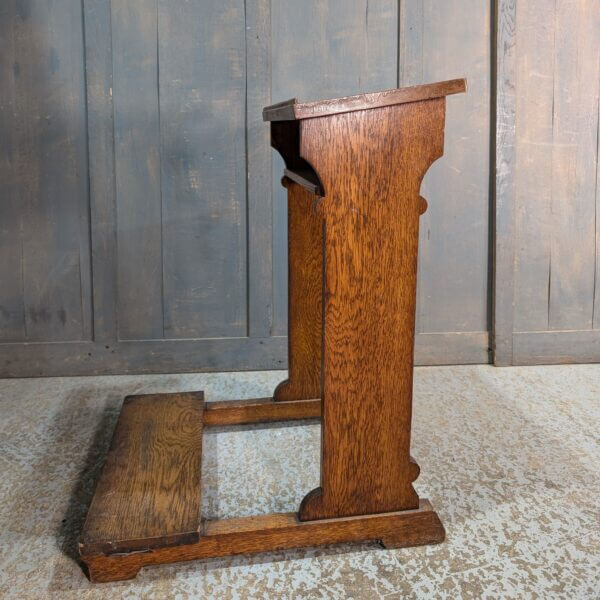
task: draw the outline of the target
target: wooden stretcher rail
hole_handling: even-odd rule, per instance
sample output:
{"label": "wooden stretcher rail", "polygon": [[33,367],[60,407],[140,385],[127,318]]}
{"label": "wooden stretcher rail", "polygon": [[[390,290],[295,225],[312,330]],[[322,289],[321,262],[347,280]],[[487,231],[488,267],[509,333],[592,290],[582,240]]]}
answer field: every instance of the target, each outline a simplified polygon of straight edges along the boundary
{"label": "wooden stretcher rail", "polygon": [[248,400],[213,402],[209,402],[204,404],[203,422],[205,427],[214,426],[238,425],[264,422],[272,422],[292,420],[317,419],[321,417],[321,399],[313,399],[290,401],[275,401],[271,398],[261,398]]}
{"label": "wooden stretcher rail", "polygon": [[193,543],[157,548],[123,554],[83,554],[92,582],[106,582],[133,578],[143,566],[239,554],[264,552],[329,544],[359,542],[367,540],[379,541],[387,548],[394,548],[443,542],[445,534],[443,526],[428,500],[422,499],[418,509],[401,512],[319,520],[311,522],[300,522],[294,512],[206,522],[201,536]]}

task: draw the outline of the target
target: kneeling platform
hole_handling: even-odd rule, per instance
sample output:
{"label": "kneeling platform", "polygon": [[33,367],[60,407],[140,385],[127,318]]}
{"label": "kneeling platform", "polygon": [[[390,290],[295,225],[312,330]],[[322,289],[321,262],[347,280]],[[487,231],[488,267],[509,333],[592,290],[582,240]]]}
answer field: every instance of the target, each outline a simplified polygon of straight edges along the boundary
{"label": "kneeling platform", "polygon": [[201,515],[201,468],[202,432],[204,426],[253,423],[273,416],[278,420],[316,418],[320,412],[320,400],[298,401],[291,406],[268,399],[233,402],[204,403],[202,392],[130,396],[125,399],[105,465],[96,489],[79,544],[81,557],[87,565],[90,579],[96,583],[134,578],[142,566],[246,553],[252,553],[339,543],[375,540],[390,548],[442,542],[444,538],[443,526],[427,500],[421,500],[418,509],[387,513],[308,521],[300,521],[296,513],[284,513],[220,520],[204,520]]}

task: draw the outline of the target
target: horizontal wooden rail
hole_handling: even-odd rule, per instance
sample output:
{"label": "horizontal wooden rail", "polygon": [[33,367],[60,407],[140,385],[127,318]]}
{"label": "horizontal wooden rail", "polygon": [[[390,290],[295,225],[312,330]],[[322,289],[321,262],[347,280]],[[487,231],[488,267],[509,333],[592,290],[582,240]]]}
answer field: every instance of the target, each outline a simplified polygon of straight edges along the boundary
{"label": "horizontal wooden rail", "polygon": [[316,419],[321,417],[321,399],[311,399],[287,401],[275,401],[271,398],[261,398],[245,400],[211,402],[205,403],[203,417],[204,426],[237,425],[264,422],[271,422],[291,420]]}

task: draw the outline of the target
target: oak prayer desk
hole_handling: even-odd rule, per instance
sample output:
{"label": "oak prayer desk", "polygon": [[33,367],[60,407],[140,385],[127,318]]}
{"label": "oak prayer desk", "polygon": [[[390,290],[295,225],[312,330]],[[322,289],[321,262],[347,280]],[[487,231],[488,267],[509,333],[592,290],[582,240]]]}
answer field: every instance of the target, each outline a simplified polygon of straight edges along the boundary
{"label": "oak prayer desk", "polygon": [[[465,79],[309,103],[292,100],[264,108],[263,118],[271,124],[271,144],[285,160],[283,184],[288,190],[289,258],[289,378],[277,387],[271,399],[204,403],[203,392],[130,396],[126,398],[79,543],[80,554],[95,582],[133,578],[144,565],[335,543],[377,540],[389,548],[442,542],[446,534],[429,501],[419,499],[412,485],[420,470],[410,455],[413,362],[419,217],[428,206],[420,194],[421,180],[432,163],[443,154],[445,96],[465,91]],[[321,485],[307,494],[296,512],[220,520],[204,520],[200,512],[202,431],[204,427],[320,417],[322,424]]]}

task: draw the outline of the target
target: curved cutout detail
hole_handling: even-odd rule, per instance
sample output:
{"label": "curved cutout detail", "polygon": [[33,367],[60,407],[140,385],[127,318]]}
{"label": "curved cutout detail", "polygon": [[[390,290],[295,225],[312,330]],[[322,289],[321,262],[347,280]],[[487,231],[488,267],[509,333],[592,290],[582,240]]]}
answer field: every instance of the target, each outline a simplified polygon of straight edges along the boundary
{"label": "curved cutout detail", "polygon": [[300,121],[275,121],[271,123],[271,145],[280,154],[284,161],[285,165],[285,175],[308,190],[308,191],[321,197],[325,195],[325,190],[320,177],[312,165],[300,155]]}

